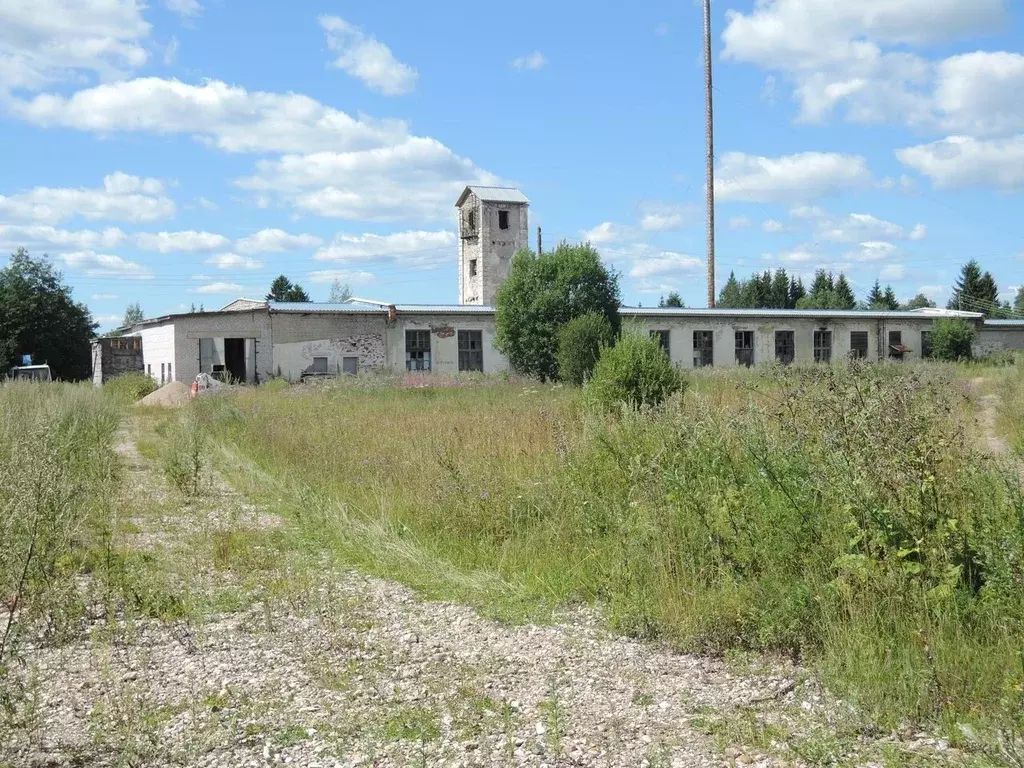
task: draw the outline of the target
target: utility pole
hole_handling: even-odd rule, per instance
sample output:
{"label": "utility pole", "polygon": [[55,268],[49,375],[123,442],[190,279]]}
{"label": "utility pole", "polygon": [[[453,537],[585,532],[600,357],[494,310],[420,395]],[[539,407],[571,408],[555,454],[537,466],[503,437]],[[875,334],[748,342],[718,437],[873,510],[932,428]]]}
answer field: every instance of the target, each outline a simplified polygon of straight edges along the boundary
{"label": "utility pole", "polygon": [[542,254],[542,229],[538,225],[537,232],[537,252],[538,256]]}
{"label": "utility pole", "polygon": [[714,155],[712,77],[711,0],[703,0],[706,105],[705,118],[706,140],[706,207],[707,251],[706,255],[707,269],[707,307],[715,308],[715,236]]}

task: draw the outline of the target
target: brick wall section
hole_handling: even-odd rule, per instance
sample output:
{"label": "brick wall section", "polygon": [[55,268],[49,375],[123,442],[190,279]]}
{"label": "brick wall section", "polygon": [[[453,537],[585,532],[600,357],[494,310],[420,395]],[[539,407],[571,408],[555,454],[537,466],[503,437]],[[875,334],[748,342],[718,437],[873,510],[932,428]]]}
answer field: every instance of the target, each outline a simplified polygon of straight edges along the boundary
{"label": "brick wall section", "polygon": [[314,357],[327,357],[328,371],[332,373],[341,371],[344,357],[357,357],[359,371],[377,370],[385,366],[387,361],[386,341],[388,321],[386,311],[369,313],[274,313],[271,317],[275,373],[291,380],[298,380],[304,371],[312,366]]}
{"label": "brick wall section", "polygon": [[142,372],[144,368],[143,347],[141,338],[137,337],[99,338],[92,342],[93,377],[94,385],[99,386],[114,377],[123,373],[134,372]]}

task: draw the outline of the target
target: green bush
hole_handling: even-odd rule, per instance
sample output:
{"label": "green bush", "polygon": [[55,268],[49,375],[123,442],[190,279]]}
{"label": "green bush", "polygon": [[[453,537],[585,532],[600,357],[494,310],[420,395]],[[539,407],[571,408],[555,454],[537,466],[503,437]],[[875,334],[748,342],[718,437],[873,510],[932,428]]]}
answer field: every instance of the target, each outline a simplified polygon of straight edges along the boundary
{"label": "green bush", "polygon": [[157,389],[157,384],[153,379],[139,371],[121,374],[107,381],[103,387],[104,392],[110,395],[119,401],[127,404],[136,402]]}
{"label": "green bush", "polygon": [[634,408],[659,405],[669,396],[684,388],[685,383],[679,371],[675,368],[657,340],[646,335],[642,331],[630,330],[621,335],[615,346],[603,349],[586,388],[589,402],[602,410],[612,410],[622,403]]}
{"label": "green bush", "polygon": [[943,318],[935,321],[931,334],[932,354],[935,359],[952,361],[972,359],[972,347],[975,336],[975,330],[971,324],[961,319]]}
{"label": "green bush", "polygon": [[572,320],[562,327],[558,335],[558,375],[561,380],[581,387],[591,375],[603,348],[611,346],[614,337],[611,325],[606,316],[596,313],[589,313]]}

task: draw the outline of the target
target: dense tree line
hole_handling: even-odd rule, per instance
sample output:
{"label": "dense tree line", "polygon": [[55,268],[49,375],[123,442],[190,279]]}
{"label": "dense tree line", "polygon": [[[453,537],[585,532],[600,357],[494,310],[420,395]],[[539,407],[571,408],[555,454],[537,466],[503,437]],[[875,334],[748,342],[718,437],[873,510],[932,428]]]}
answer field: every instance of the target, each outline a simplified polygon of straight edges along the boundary
{"label": "dense tree line", "polygon": [[73,299],[71,288],[63,283],[63,274],[54,268],[48,257],[34,258],[22,247],[11,256],[9,264],[0,273],[0,376],[5,375],[13,365],[20,364],[22,355],[31,355],[35,363],[49,365],[54,378],[76,380],[88,378],[91,370],[90,341],[97,327],[87,307]]}

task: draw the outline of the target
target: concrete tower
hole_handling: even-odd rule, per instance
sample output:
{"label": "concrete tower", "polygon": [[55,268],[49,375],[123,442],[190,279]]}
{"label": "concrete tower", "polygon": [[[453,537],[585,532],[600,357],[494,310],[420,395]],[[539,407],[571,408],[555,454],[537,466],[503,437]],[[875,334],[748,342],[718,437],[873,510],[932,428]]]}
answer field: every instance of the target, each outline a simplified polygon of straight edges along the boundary
{"label": "concrete tower", "polygon": [[463,305],[477,305],[492,306],[497,289],[509,273],[512,258],[517,251],[528,247],[528,200],[518,189],[495,187],[468,186],[457,201],[459,238],[459,303]]}

